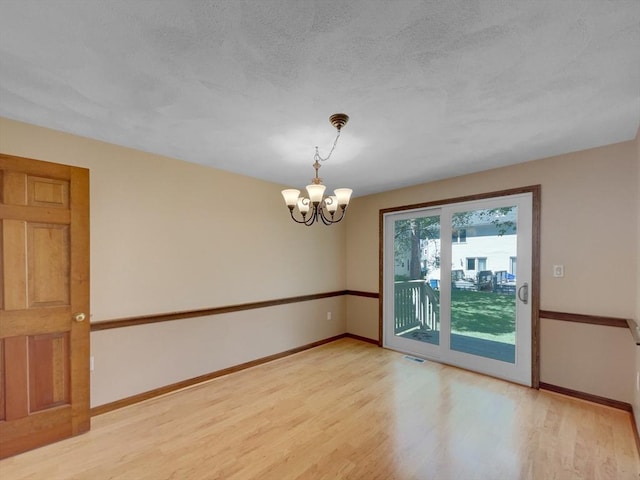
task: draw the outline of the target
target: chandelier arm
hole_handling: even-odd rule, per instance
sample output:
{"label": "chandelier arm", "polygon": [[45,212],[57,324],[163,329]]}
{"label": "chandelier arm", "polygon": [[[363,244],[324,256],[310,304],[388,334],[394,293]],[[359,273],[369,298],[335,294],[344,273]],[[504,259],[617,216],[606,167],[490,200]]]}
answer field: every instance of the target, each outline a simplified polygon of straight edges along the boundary
{"label": "chandelier arm", "polygon": [[335,219],[335,223],[339,222],[340,221],[345,217],[346,209],[348,207],[344,206],[346,207],[340,207],[340,215],[336,221]]}
{"label": "chandelier arm", "polygon": [[335,212],[334,215],[329,217],[324,214],[324,209],[320,210],[320,215],[324,224],[329,225],[334,224],[339,222],[343,219],[345,215],[346,207],[344,208],[341,207],[341,211],[340,215],[336,220],[335,216]]}
{"label": "chandelier arm", "polygon": [[297,223],[306,223],[302,220],[299,220],[295,218],[293,211],[294,210],[290,210],[290,214],[292,219]]}
{"label": "chandelier arm", "polygon": [[320,217],[324,225],[330,225],[334,223],[331,219],[327,218],[327,217],[324,213],[324,209],[321,209],[320,212]]}
{"label": "chandelier arm", "polygon": [[316,206],[312,204],[312,211],[307,222],[305,222],[305,226],[310,226],[316,223],[318,214],[317,212],[317,208]]}
{"label": "chandelier arm", "polygon": [[304,217],[303,215],[303,220],[301,220],[297,219],[294,215],[294,209],[290,209],[290,213],[291,217],[296,223],[303,224],[308,226],[312,224],[313,222],[312,223],[308,223],[309,221],[313,216],[314,215],[310,215],[308,220],[305,215]]}
{"label": "chandelier arm", "polygon": [[317,211],[316,207],[312,204],[311,203],[309,214],[309,216],[303,216],[303,220],[299,220],[294,217],[293,214],[293,210],[291,213],[292,218],[298,223],[303,224],[306,226],[310,226],[314,224],[317,220]]}

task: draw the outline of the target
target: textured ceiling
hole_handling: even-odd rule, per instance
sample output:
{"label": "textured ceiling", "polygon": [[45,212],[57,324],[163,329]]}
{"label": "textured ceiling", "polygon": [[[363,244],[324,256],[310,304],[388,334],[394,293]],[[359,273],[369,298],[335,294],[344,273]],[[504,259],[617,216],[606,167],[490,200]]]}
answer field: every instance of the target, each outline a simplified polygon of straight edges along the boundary
{"label": "textured ceiling", "polygon": [[640,122],[640,0],[543,0],[531,1],[477,0],[319,0],[222,0],[0,0],[0,115],[27,122],[293,186],[304,186],[313,174],[311,166],[315,145],[326,156],[336,134],[327,117],[341,111],[351,115],[332,158],[324,163],[320,173],[328,187],[352,186],[355,196],[632,139]]}

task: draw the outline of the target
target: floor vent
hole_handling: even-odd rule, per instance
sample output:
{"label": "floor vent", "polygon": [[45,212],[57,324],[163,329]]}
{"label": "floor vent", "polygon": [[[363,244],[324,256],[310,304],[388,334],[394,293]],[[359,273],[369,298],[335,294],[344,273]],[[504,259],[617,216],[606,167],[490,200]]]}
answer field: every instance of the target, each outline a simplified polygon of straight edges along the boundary
{"label": "floor vent", "polygon": [[418,363],[422,363],[426,360],[419,358],[407,355],[405,355],[404,358]]}

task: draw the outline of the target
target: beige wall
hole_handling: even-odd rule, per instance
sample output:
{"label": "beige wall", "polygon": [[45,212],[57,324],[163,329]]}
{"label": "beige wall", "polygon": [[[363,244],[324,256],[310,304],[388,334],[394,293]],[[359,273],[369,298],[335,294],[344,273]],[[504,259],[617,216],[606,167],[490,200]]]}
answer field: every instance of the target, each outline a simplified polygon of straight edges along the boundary
{"label": "beige wall", "polygon": [[[378,292],[378,215],[380,209],[537,184],[542,184],[541,227],[541,308],[547,310],[628,318],[636,315],[638,293],[636,289],[638,237],[637,217],[640,210],[637,199],[637,146],[635,141],[549,158],[355,199],[350,207],[350,216],[347,223],[347,289]],[[631,403],[633,392],[628,379],[634,376],[634,346],[627,329],[566,324],[544,318],[541,322],[541,381]],[[374,300],[348,298],[348,332],[377,339],[378,318]],[[565,278],[553,278],[552,271],[553,264],[564,264]],[[597,371],[589,370],[593,365],[598,365]]]}
{"label": "beige wall", "polygon": [[[638,140],[354,199],[345,224],[327,228],[304,228],[289,221],[279,193],[280,186],[208,168],[0,118],[0,152],[90,168],[91,172],[91,296],[93,321],[164,312],[227,305],[345,289],[378,292],[378,209],[534,184],[542,184],[541,307],[545,310],[638,318],[640,274],[637,219],[640,208],[638,171],[640,159]],[[349,296],[179,321],[92,333],[91,343],[96,366],[92,376],[92,407],[128,396],[349,331],[368,338],[378,338],[378,300]],[[541,381],[640,405],[633,388],[640,358],[626,329],[571,324],[541,319]],[[566,274],[562,280],[551,277],[551,265],[564,263]],[[326,311],[333,311],[333,321],[326,320]],[[232,206],[229,197],[239,191]]]}
{"label": "beige wall", "polygon": [[[344,297],[333,297],[316,301],[290,304],[227,314],[95,332],[91,335],[91,350],[97,361],[91,384],[92,404],[99,405],[152,389],[209,373],[301,346],[345,332]],[[326,311],[332,311],[332,320],[326,320]],[[135,374],[122,374],[133,369]]]}
{"label": "beige wall", "polygon": [[[0,152],[91,169],[91,309],[93,322],[130,316],[230,305],[345,289],[345,226],[306,228],[290,221],[280,193],[281,186],[213,169],[0,118]],[[346,308],[343,296],[293,305],[110,331],[92,333],[92,353],[95,357],[95,370],[92,374],[92,407],[214,370],[275,353],[345,332]],[[325,319],[330,307],[333,320]]]}

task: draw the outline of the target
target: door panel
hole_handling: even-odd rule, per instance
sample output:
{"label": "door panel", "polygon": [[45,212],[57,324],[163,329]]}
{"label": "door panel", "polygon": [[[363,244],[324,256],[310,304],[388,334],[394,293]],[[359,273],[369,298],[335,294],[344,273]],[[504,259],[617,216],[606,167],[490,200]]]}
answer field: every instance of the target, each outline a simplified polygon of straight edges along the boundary
{"label": "door panel", "polygon": [[27,271],[24,267],[26,264],[26,251],[23,246],[26,244],[26,222],[18,220],[7,219],[3,219],[3,258],[4,272],[11,272],[11,279],[4,277],[4,301],[3,310],[20,310],[25,308],[27,304]]}
{"label": "door panel", "polygon": [[69,182],[63,180],[30,176],[27,177],[28,186],[27,190],[28,194],[28,205],[35,206],[50,207],[69,208]]}
{"label": "door panel", "polygon": [[35,412],[70,403],[69,389],[70,381],[69,334],[66,332],[32,336],[28,336],[28,345],[29,365],[34,365],[29,371],[29,389],[30,411]]}
{"label": "door panel", "polygon": [[[501,197],[452,206],[450,224],[454,227],[463,221],[467,229],[465,245],[452,243],[450,250],[452,268],[464,265],[463,274],[465,280],[451,283],[449,333],[450,341],[448,363],[530,386],[533,380],[532,363],[532,340],[533,336],[531,303],[516,299],[518,289],[528,288],[532,283],[533,247],[532,241],[533,235],[532,215],[533,209],[532,194],[522,194],[506,197]],[[507,270],[517,258],[518,272]]]}
{"label": "door panel", "polygon": [[5,390],[6,402],[6,421],[8,422],[25,417],[29,414],[28,383],[28,360],[27,337],[24,336],[4,338],[6,370]]}
{"label": "door panel", "polygon": [[[0,154],[0,197],[2,285],[0,319],[0,354],[3,374],[0,378],[0,457],[5,457],[89,430],[89,235],[89,185],[88,170]],[[82,322],[74,321],[74,314],[84,312],[87,320]]]}
{"label": "door panel", "polygon": [[461,273],[462,279],[453,281],[451,285],[451,329],[450,346],[453,350],[515,364],[516,330],[516,276],[509,271],[510,261],[517,253],[517,241],[518,207],[514,204],[498,208],[465,210],[454,214],[452,218],[454,224],[462,224],[465,232],[465,242],[451,241],[452,268]]}
{"label": "door panel", "polygon": [[70,262],[69,256],[70,252],[69,225],[43,224],[30,223],[27,228],[28,242],[28,265],[29,279],[28,283],[29,301],[29,308],[69,304],[70,286],[69,274]]}

